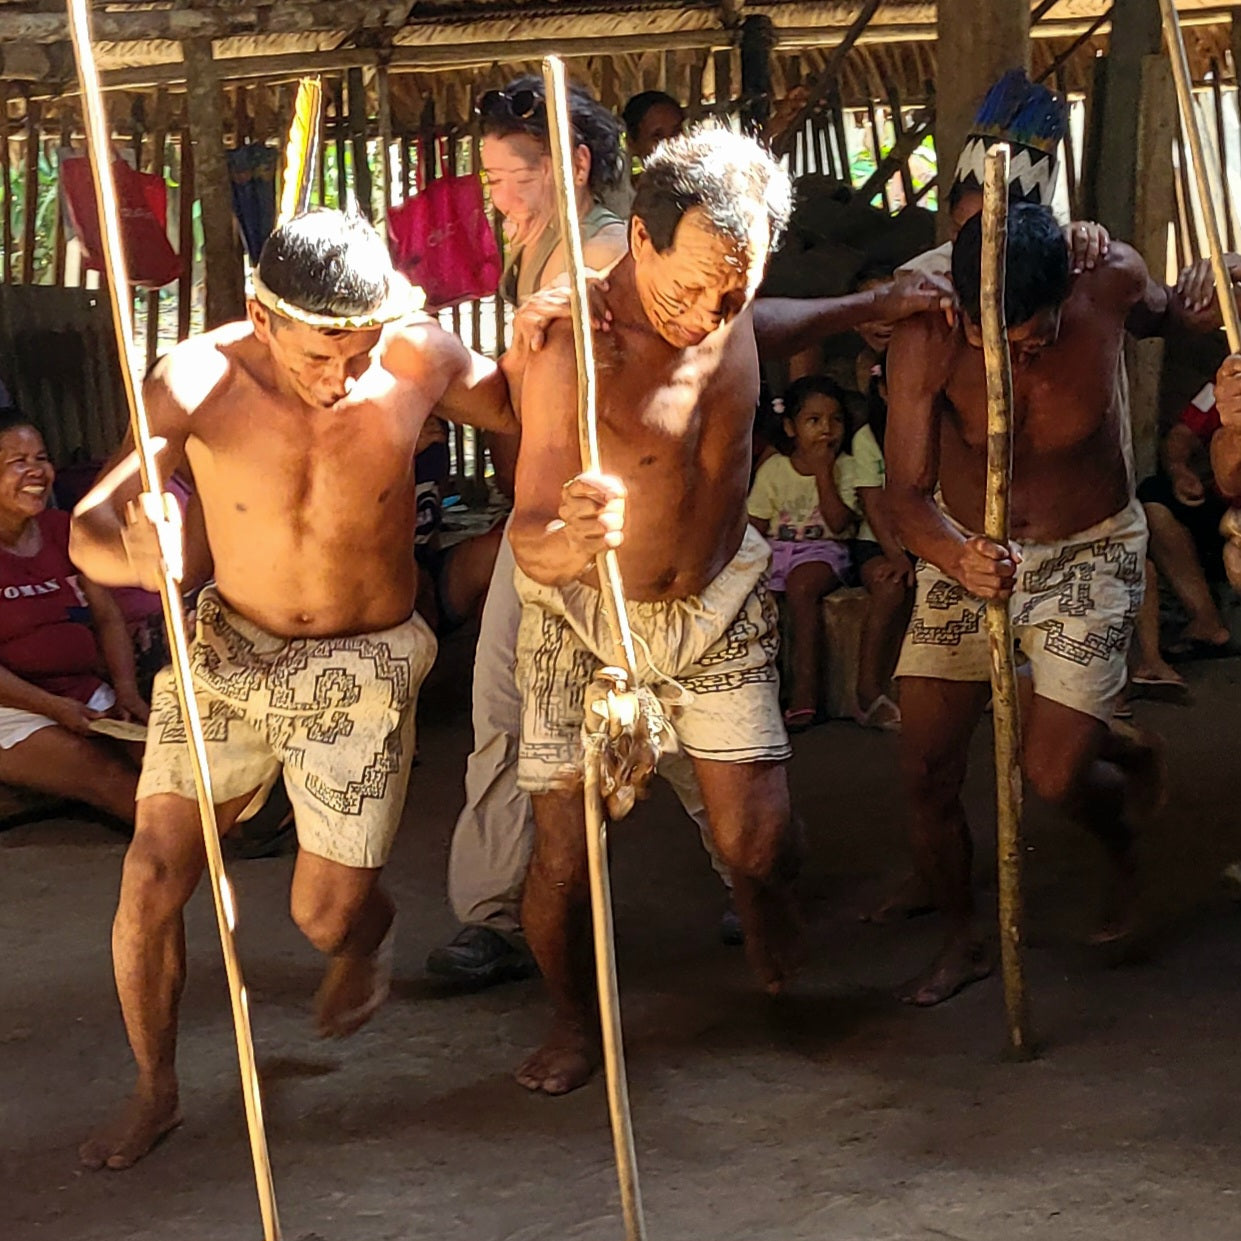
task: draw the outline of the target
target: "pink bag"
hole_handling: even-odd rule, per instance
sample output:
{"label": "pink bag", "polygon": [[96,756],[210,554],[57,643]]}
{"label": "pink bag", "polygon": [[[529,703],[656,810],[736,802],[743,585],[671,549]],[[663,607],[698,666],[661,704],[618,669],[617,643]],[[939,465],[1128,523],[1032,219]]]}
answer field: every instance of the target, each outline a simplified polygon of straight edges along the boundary
{"label": "pink bag", "polygon": [[429,308],[435,309],[495,294],[503,267],[492,227],[486,212],[480,176],[441,175],[427,184],[425,188],[388,213],[389,244],[394,264],[411,282],[424,290]]}

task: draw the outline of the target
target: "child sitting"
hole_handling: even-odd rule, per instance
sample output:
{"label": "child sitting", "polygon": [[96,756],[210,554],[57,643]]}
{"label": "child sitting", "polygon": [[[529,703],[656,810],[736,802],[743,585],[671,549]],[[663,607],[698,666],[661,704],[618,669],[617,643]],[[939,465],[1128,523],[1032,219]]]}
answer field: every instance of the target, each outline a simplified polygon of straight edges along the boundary
{"label": "child sitting", "polygon": [[783,445],[757,471],[747,506],[752,524],[769,539],[774,553],[769,586],[786,596],[791,624],[792,676],[789,705],[784,718],[790,732],[801,732],[818,721],[821,651],[823,640],[820,600],[840,587],[851,566],[848,539],[853,534],[854,514],[841,497],[842,489],[856,488],[852,478],[851,436],[842,389],[826,377],[810,376],[795,381],[784,396]]}

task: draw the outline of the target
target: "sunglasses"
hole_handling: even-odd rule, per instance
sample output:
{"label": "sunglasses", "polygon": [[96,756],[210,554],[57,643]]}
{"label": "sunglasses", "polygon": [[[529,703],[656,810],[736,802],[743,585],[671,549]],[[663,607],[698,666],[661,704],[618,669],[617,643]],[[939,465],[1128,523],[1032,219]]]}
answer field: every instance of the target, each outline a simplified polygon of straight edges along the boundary
{"label": "sunglasses", "polygon": [[511,92],[492,90],[482,94],[476,109],[480,117],[522,120],[545,120],[545,99],[541,93],[532,89],[520,89]]}

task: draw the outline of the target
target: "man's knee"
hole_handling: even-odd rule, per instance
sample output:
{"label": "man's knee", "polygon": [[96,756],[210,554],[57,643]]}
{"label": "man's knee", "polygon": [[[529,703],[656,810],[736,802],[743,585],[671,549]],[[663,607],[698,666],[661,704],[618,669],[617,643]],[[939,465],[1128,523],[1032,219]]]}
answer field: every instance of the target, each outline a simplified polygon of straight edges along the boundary
{"label": "man's knee", "polygon": [[912,745],[907,737],[900,754],[900,767],[907,794],[916,806],[935,811],[947,810],[958,801],[964,776],[963,756],[946,754]]}
{"label": "man's knee", "polygon": [[1026,780],[1033,792],[1042,799],[1052,804],[1060,805],[1070,800],[1079,785],[1081,764],[1071,756],[1063,752],[1037,750],[1027,753],[1024,765]]}
{"label": "man's knee", "polygon": [[746,804],[739,802],[712,817],[711,825],[717,851],[721,860],[733,874],[756,880],[791,879],[797,872],[800,852],[786,791]]}
{"label": "man's knee", "polygon": [[341,951],[349,936],[358,913],[357,902],[342,899],[337,893],[327,890],[308,891],[295,885],[290,897],[290,910],[293,921],[306,938],[317,950],[326,955],[334,955]]}
{"label": "man's knee", "polygon": [[196,888],[204,863],[204,853],[196,809],[182,798],[162,796],[144,799],[138,803],[135,833],[123,863],[122,902],[153,918],[167,917],[180,911]]}

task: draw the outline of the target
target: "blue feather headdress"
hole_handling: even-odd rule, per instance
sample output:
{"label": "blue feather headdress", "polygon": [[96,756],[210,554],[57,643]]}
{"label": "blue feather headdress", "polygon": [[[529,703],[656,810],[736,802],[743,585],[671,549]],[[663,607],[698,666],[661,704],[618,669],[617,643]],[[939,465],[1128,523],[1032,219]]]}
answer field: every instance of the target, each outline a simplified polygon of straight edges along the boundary
{"label": "blue feather headdress", "polygon": [[1039,84],[1031,83],[1022,69],[1008,71],[991,89],[979,109],[957,166],[953,187],[981,190],[986,152],[993,145],[1004,141],[1011,146],[1010,178],[1022,200],[1048,204],[1054,187],[1059,146],[1069,128],[1069,107],[1064,97]]}

